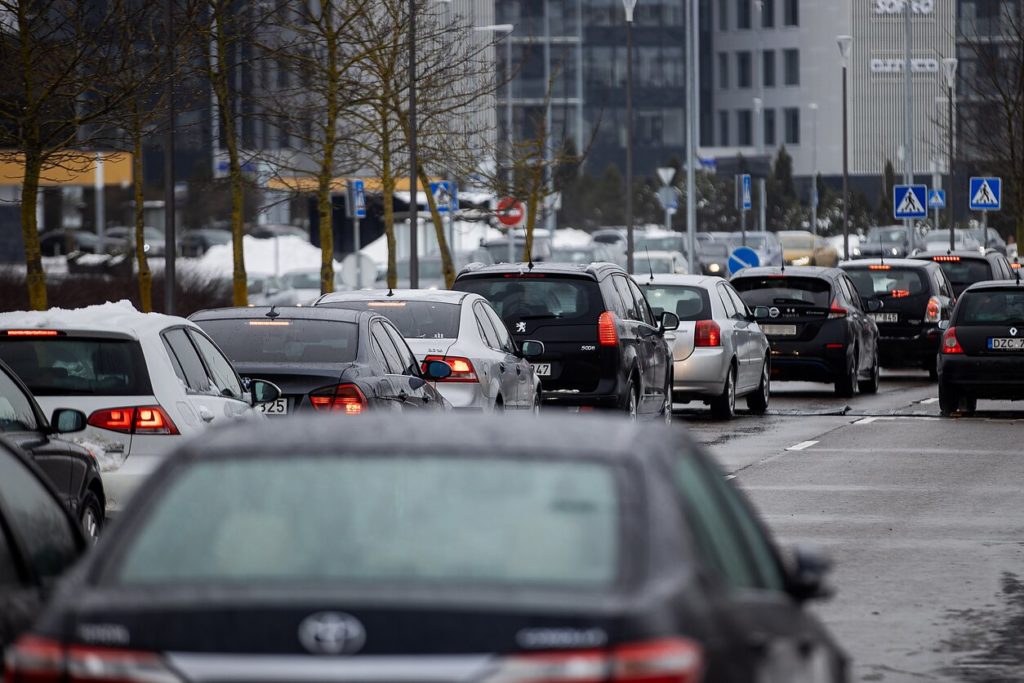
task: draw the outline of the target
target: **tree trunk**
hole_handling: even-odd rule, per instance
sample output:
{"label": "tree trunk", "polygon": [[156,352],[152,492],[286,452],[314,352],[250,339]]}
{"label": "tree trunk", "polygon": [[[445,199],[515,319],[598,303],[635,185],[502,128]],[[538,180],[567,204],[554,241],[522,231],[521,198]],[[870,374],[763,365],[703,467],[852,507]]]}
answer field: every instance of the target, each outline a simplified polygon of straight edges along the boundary
{"label": "tree trunk", "polygon": [[[444,223],[438,210],[435,199],[430,189],[430,182],[421,163],[417,168],[419,181],[425,189],[428,207],[434,226],[442,263],[442,270],[447,288],[451,289],[454,283],[456,275],[452,257],[444,230]],[[415,187],[411,196],[411,201],[416,201]]]}
{"label": "tree trunk", "polygon": [[385,230],[388,251],[387,260],[387,283],[389,289],[395,289],[397,285],[397,262],[393,199],[395,190],[395,181],[393,174],[391,162],[390,133],[386,115],[382,121],[381,153],[382,169],[382,196]]}
{"label": "tree trunk", "polygon": [[537,208],[540,203],[540,196],[542,188],[544,166],[541,162],[530,167],[529,178],[529,190],[527,212],[527,224],[525,234],[523,261],[532,263],[532,247],[537,215]]}
{"label": "tree trunk", "polygon": [[[338,100],[341,96],[338,69],[338,46],[334,33],[332,21],[334,10],[330,1],[322,3],[322,15],[321,20],[325,25],[325,33],[327,37],[327,61],[326,70],[327,82],[325,86],[326,101],[324,126],[323,153],[320,162],[317,197],[321,251],[321,293],[325,294],[334,292],[334,271],[333,266],[334,256],[333,219],[331,201],[331,184],[333,179],[334,159],[336,145],[337,123],[339,112]],[[348,207],[350,214],[354,216],[354,207]]]}
{"label": "tree trunk", "polygon": [[21,221],[27,269],[26,281],[29,301],[29,309],[34,310],[46,310],[48,306],[45,274],[42,264],[36,213],[42,162],[40,155],[36,152],[30,152],[25,154],[25,174],[22,188]]}
{"label": "tree trunk", "polygon": [[326,294],[334,291],[333,284],[334,277],[333,266],[334,247],[331,196],[330,190],[332,178],[330,172],[330,167],[323,164],[318,175],[317,203],[319,219],[319,232],[321,247],[321,293]]}
{"label": "tree trunk", "polygon": [[152,292],[152,273],[145,250],[144,215],[143,170],[142,134],[141,127],[137,126],[132,132],[133,140],[133,157],[132,162],[133,172],[134,218],[135,244],[135,256],[137,265],[140,302],[141,311],[149,313],[153,311]]}

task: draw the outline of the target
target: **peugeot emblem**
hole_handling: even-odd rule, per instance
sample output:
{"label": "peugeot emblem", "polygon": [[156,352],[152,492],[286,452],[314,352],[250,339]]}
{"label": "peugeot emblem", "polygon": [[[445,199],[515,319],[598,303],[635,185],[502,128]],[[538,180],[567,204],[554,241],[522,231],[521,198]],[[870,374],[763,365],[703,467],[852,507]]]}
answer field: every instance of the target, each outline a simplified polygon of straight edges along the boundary
{"label": "peugeot emblem", "polygon": [[335,612],[321,612],[309,616],[299,625],[298,636],[301,643],[310,653],[330,655],[354,654],[362,648],[366,639],[366,632],[361,622],[351,615]]}
{"label": "peugeot emblem", "polygon": [[1009,331],[1010,335],[1015,337],[1016,336],[1018,331],[1016,327],[1011,327]]}
{"label": "peugeot emblem", "polygon": [[779,308],[775,307],[771,307],[769,310],[769,317],[775,319],[773,318],[778,318],[780,314],[780,312]]}

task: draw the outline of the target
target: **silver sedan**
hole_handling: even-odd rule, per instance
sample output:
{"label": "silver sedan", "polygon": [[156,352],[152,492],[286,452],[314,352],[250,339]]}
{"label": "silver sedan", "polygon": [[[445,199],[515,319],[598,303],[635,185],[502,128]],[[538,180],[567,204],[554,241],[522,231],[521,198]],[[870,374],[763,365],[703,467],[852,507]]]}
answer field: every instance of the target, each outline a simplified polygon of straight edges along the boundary
{"label": "silver sedan", "polygon": [[728,419],[734,415],[737,396],[745,396],[748,409],[755,414],[766,413],[770,391],[770,353],[768,341],[744,303],[729,283],[719,277],[691,275],[655,275],[651,277],[635,276],[657,318],[663,311],[673,312],[680,318],[680,325],[671,341],[674,359],[673,398],[675,402],[701,401],[710,405],[714,417]]}
{"label": "silver sedan", "polygon": [[519,347],[509,333],[504,323],[484,297],[476,294],[443,290],[363,290],[323,295],[314,305],[320,307],[334,307],[358,310],[373,310],[389,318],[399,330],[421,363],[437,360],[446,362],[452,369],[450,377],[435,383],[436,389],[456,408],[481,409],[485,412],[507,410],[539,410],[541,386],[533,366],[527,359],[542,356],[545,345],[536,341],[526,341]]}

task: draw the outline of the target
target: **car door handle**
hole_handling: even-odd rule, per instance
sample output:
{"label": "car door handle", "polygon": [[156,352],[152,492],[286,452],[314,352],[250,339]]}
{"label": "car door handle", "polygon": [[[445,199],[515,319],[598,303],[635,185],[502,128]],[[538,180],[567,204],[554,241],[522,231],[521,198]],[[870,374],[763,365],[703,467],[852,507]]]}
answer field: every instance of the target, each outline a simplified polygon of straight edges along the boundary
{"label": "car door handle", "polygon": [[205,406],[199,406],[198,411],[199,417],[205,422],[210,422],[214,420],[215,416],[211,410]]}

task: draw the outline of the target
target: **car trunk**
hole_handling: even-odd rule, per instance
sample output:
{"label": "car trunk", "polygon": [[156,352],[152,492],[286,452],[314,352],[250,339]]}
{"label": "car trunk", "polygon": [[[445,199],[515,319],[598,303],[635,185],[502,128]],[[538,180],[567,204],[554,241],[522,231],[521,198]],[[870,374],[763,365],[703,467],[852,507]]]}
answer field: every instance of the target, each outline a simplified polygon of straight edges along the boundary
{"label": "car trunk", "polygon": [[965,354],[971,356],[996,357],[1019,357],[1024,365],[1024,324],[1019,326],[1010,324],[971,324],[956,326],[956,336]]}
{"label": "car trunk", "polygon": [[673,354],[673,360],[677,362],[685,360],[691,356],[695,347],[695,333],[697,321],[681,321],[677,330],[666,333],[666,339],[672,334],[671,343]]}
{"label": "car trunk", "polygon": [[748,307],[753,308],[763,306],[769,308],[769,317],[759,323],[767,337],[785,341],[810,341],[815,338],[832,315],[837,315],[840,311],[833,311],[831,304],[834,300],[830,284],[826,279],[804,276],[768,275],[733,279],[733,284]]}
{"label": "car trunk", "polygon": [[340,366],[335,364],[327,365],[304,365],[298,364],[289,366],[255,363],[248,364],[236,363],[235,367],[240,376],[244,378],[267,380],[275,384],[281,389],[282,395],[288,402],[288,412],[310,408],[309,392],[341,383],[341,378],[350,364]]}

